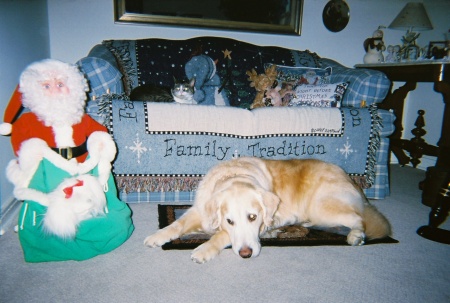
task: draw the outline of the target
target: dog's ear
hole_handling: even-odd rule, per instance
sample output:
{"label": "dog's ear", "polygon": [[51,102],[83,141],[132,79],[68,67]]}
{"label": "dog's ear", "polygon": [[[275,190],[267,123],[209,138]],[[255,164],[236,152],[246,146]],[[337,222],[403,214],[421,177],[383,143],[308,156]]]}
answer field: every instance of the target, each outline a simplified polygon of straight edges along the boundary
{"label": "dog's ear", "polygon": [[280,202],[280,198],[272,192],[261,189],[259,191],[261,195],[261,202],[264,214],[264,218],[263,218],[265,226],[271,226],[272,224],[274,215],[277,209]]}
{"label": "dog's ear", "polygon": [[232,178],[226,178],[219,181],[216,181],[208,199],[208,200],[205,204],[205,209],[207,213],[210,223],[210,229],[216,230],[220,228],[222,221],[222,214],[221,207],[223,202],[226,198],[227,191],[232,183]]}
{"label": "dog's ear", "polygon": [[221,224],[221,213],[220,209],[221,199],[221,194],[220,192],[218,193],[214,193],[210,198],[205,204],[205,210],[207,214],[209,221],[210,229],[215,230],[219,228]]}

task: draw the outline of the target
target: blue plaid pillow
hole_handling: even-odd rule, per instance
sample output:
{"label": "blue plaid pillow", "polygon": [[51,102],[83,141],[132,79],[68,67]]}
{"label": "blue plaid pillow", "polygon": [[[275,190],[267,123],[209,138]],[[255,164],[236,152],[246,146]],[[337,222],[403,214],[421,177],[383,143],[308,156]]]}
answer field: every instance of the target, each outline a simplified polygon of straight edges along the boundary
{"label": "blue plaid pillow", "polygon": [[364,103],[367,107],[373,104],[382,102],[389,91],[391,82],[384,73],[375,70],[348,68],[330,59],[322,58],[322,68],[326,66],[330,66],[333,68],[333,72],[331,76],[331,83],[348,82],[349,85],[343,98],[342,103],[342,107],[361,107]]}
{"label": "blue plaid pillow", "polygon": [[90,87],[89,95],[89,99],[93,99],[94,96],[98,97],[106,93],[112,93],[121,94],[123,91],[123,85],[121,80],[122,74],[113,66],[107,61],[103,59],[94,57],[87,57],[80,59],[77,63],[87,79]]}

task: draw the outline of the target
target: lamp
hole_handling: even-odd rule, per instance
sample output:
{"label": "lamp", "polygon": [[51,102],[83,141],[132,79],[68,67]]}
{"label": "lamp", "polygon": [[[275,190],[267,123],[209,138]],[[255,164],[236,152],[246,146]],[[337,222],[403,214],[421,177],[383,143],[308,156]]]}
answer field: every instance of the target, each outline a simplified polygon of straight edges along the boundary
{"label": "lamp", "polygon": [[414,29],[420,31],[429,30],[433,29],[433,27],[427,13],[423,3],[411,2],[406,4],[406,5],[387,28],[391,29],[408,30],[412,31]]}
{"label": "lamp", "polygon": [[388,28],[392,29],[403,30],[407,30],[406,35],[402,38],[404,54],[405,54],[404,59],[417,59],[418,53],[418,48],[415,43],[415,40],[419,37],[420,33],[415,33],[413,30],[421,31],[434,29],[433,27],[427,13],[423,3],[417,2],[408,2],[405,6],[396,17],[388,27]]}

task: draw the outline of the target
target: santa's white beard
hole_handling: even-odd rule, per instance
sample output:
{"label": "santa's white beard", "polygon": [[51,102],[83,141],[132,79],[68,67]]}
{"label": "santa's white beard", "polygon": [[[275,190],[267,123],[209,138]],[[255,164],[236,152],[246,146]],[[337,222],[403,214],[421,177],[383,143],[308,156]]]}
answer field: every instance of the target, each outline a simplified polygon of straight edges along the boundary
{"label": "santa's white beard", "polygon": [[[20,78],[20,92],[23,94],[22,101],[23,106],[31,110],[46,126],[59,127],[71,126],[80,122],[83,116],[86,97],[86,92],[88,88],[86,80],[77,67],[57,60],[47,59],[32,64],[25,69]],[[56,87],[49,89],[48,85],[52,86],[58,84],[55,82],[62,82],[62,86]]]}
{"label": "santa's white beard", "polygon": [[80,122],[84,113],[84,93],[82,98],[75,96],[72,94],[67,95],[47,96],[44,94],[36,94],[33,98],[41,101],[30,104],[29,109],[36,114],[39,119],[47,126],[56,126],[73,125]]}

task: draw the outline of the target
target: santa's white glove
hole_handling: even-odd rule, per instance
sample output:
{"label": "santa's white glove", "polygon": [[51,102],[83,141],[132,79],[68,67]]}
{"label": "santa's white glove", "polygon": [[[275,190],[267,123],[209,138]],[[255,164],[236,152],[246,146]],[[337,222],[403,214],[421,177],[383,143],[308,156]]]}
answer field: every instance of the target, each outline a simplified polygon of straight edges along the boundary
{"label": "santa's white glove", "polygon": [[79,174],[84,174],[88,172],[97,166],[99,175],[98,178],[103,187],[105,186],[109,177],[111,170],[111,162],[114,160],[117,150],[115,143],[110,134],[100,131],[96,131],[90,135],[87,141],[87,147],[89,155],[89,159],[83,163],[79,165]]}

